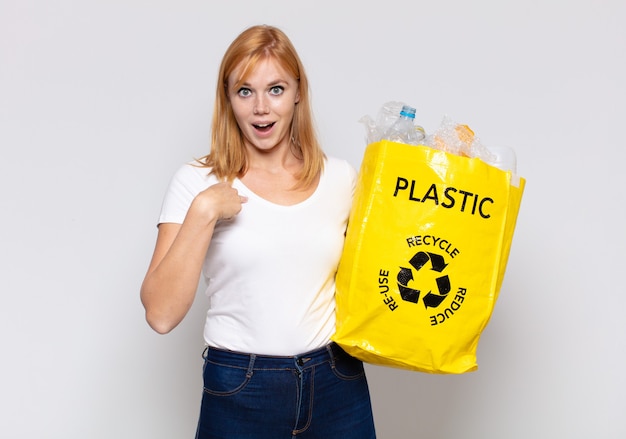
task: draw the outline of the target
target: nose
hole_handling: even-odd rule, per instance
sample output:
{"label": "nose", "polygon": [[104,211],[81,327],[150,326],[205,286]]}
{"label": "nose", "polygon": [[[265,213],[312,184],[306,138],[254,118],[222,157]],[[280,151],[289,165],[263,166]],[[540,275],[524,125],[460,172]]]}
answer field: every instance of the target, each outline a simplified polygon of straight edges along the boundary
{"label": "nose", "polygon": [[253,107],[254,114],[265,114],[269,111],[269,107],[266,101],[266,97],[261,94],[256,97],[254,104],[254,109]]}

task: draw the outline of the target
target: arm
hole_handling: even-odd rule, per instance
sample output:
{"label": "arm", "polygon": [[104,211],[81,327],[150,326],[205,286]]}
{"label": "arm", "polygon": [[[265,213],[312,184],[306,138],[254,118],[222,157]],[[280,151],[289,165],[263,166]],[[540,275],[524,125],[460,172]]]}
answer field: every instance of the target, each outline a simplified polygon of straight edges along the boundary
{"label": "arm", "polygon": [[218,220],[227,220],[239,213],[246,198],[239,196],[236,190],[227,183],[218,183],[198,194],[191,204],[183,224],[166,223],[160,224],[154,253],[141,288],[141,299],[146,312],[146,320],[155,331],[162,334],[168,333],[180,323],[191,307],[198,286],[202,265],[213,234],[214,227]]}

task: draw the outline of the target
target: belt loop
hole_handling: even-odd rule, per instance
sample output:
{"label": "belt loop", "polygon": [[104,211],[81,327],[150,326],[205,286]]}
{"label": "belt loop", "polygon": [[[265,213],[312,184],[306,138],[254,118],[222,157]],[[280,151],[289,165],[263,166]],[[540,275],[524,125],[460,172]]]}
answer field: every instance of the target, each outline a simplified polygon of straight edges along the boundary
{"label": "belt loop", "polygon": [[246,374],[247,378],[250,378],[253,374],[253,367],[256,359],[256,355],[254,354],[250,354],[250,359],[248,369]]}
{"label": "belt loop", "polygon": [[330,359],[330,364],[333,369],[335,366],[335,354],[333,350],[334,342],[332,342],[326,346]]}
{"label": "belt loop", "polygon": [[207,344],[204,349],[202,353],[202,359],[206,361],[208,354],[209,347]]}

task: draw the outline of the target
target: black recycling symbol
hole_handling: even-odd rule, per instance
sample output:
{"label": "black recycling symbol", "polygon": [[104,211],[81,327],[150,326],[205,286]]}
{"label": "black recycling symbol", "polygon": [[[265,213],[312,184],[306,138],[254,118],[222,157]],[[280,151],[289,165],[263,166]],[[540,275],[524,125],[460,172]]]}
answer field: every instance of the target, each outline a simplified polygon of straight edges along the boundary
{"label": "black recycling symbol", "polygon": [[[431,270],[440,273],[449,265],[445,263],[443,256],[433,253],[420,251],[413,256],[409,263],[417,273],[430,261]],[[414,280],[412,268],[401,267],[397,277],[398,285],[402,299],[409,302],[418,303],[420,296],[421,290],[408,287],[409,282]],[[439,306],[451,290],[450,280],[447,274],[436,278],[437,289],[437,293],[434,293],[430,290],[424,295],[422,300],[426,308],[430,307],[434,308]]]}

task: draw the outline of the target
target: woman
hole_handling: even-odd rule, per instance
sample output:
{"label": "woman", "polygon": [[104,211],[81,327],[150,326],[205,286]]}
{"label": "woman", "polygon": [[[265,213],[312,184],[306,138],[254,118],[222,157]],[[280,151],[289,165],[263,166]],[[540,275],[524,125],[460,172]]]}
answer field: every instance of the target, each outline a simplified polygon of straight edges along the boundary
{"label": "woman", "polygon": [[335,329],[334,279],[341,252],[356,176],[355,170],[345,161],[325,156],[313,129],[307,77],[293,45],[282,31],[270,26],[255,26],[242,32],[228,48],[220,67],[212,126],[211,152],[197,163],[183,165],[173,177],[162,207],[154,254],[140,292],[149,325],[159,333],[168,333],[183,319],[192,304],[201,274],[205,277],[209,302],[204,332],[205,341],[204,388],[197,438],[375,438],[369,394],[362,363],[351,357],[329,340]]}

